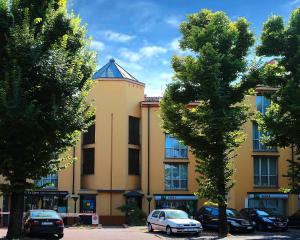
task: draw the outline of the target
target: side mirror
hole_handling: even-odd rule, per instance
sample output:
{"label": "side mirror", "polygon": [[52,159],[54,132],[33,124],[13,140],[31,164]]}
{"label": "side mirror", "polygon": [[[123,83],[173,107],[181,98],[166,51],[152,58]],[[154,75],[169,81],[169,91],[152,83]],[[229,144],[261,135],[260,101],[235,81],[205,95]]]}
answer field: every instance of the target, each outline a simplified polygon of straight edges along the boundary
{"label": "side mirror", "polygon": [[161,220],[165,220],[165,217],[160,217],[159,219]]}

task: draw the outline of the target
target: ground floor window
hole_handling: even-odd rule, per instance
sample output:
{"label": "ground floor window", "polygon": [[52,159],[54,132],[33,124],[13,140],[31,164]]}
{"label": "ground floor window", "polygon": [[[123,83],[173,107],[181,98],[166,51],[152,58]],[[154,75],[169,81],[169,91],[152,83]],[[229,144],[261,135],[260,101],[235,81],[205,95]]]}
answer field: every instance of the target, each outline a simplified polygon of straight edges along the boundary
{"label": "ground floor window", "polygon": [[66,196],[69,192],[50,191],[52,192],[42,191],[29,191],[25,192],[25,211],[27,211],[33,209],[49,209],[54,210],[60,213],[66,213],[67,211],[68,206]]}
{"label": "ground floor window", "polygon": [[83,213],[95,213],[96,211],[96,195],[81,195],[80,198],[80,212]]}
{"label": "ground floor window", "polygon": [[159,196],[155,196],[155,205],[156,209],[169,208],[182,210],[186,212],[191,216],[195,216],[195,215],[197,211],[197,198],[194,196],[183,196],[173,195],[175,196],[170,195],[166,196],[163,195]]}
{"label": "ground floor window", "polygon": [[265,208],[270,209],[275,212],[278,213],[285,215],[287,211],[286,212],[287,204],[287,200],[285,199],[249,199],[248,202],[248,206],[251,208]]}

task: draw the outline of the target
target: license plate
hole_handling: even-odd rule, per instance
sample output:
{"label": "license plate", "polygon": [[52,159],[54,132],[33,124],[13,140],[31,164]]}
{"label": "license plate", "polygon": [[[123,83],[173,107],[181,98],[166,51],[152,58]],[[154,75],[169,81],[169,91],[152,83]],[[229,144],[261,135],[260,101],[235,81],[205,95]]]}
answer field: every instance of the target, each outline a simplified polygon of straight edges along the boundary
{"label": "license plate", "polygon": [[195,228],[188,228],[190,229],[185,229],[185,231],[197,231],[199,229]]}
{"label": "license plate", "polygon": [[279,225],[280,227],[284,226],[284,224],[280,223]]}
{"label": "license plate", "polygon": [[246,228],[248,229],[252,229],[252,227],[250,226],[248,227]]}
{"label": "license plate", "polygon": [[48,225],[53,225],[53,223],[51,222],[42,222],[42,225],[45,225],[50,226]]}

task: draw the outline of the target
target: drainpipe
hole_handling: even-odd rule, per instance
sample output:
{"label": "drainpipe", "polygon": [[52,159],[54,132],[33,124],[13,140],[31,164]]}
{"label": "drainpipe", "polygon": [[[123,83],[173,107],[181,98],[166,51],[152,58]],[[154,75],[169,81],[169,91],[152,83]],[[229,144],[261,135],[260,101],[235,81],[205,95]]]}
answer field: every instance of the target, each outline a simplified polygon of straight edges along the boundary
{"label": "drainpipe", "polygon": [[147,134],[148,132],[147,138],[148,136],[147,142],[148,146],[147,147],[147,153],[148,166],[147,170],[148,170],[147,176],[148,180],[147,185],[147,192],[148,208],[148,214],[150,214],[151,204],[152,197],[150,195],[150,105],[148,105],[148,127]]}
{"label": "drainpipe", "polygon": [[73,148],[73,165],[72,163],[73,167],[72,165],[73,169],[71,170],[73,170],[72,179],[72,194],[75,194],[75,160],[74,162],[75,156],[75,145]]}
{"label": "drainpipe", "polygon": [[295,188],[295,172],[294,159],[295,161],[294,156],[294,144],[291,145],[291,150],[292,158],[291,156],[292,166],[292,180],[291,178],[292,182],[292,191],[294,194]]}
{"label": "drainpipe", "polygon": [[111,151],[110,172],[110,216],[112,216],[112,197],[113,181],[113,175],[112,177],[113,173],[113,113],[111,113]]}

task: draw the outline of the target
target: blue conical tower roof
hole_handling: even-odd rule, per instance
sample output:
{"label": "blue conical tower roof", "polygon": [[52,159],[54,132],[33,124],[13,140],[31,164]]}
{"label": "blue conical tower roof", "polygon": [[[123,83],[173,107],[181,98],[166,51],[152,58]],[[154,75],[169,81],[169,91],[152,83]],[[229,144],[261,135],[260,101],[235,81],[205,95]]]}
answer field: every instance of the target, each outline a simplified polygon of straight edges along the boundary
{"label": "blue conical tower roof", "polygon": [[110,59],[109,62],[100,69],[94,74],[93,79],[106,78],[116,78],[120,79],[121,78],[137,81],[137,79],[135,78],[119,65],[116,63],[114,59]]}

